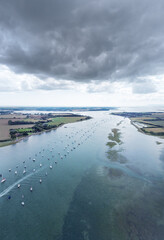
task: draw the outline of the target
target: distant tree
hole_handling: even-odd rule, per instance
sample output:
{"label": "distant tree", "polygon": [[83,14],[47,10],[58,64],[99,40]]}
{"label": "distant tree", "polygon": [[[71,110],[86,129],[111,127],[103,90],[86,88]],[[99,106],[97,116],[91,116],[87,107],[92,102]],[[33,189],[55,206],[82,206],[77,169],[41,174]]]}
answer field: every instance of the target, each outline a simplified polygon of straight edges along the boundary
{"label": "distant tree", "polygon": [[15,139],[16,138],[16,134],[14,133],[10,133],[11,139]]}
{"label": "distant tree", "polygon": [[8,125],[12,125],[12,121],[10,119],[8,122]]}
{"label": "distant tree", "polygon": [[28,133],[27,132],[23,132],[22,136],[23,135],[24,136],[28,136]]}

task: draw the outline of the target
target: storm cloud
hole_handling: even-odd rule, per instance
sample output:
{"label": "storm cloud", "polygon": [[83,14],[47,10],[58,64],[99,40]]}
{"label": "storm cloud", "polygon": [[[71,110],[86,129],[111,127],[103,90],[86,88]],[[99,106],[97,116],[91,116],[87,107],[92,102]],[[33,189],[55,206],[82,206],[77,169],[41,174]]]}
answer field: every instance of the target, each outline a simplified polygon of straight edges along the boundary
{"label": "storm cloud", "polygon": [[[0,64],[7,66],[16,73],[23,74],[31,74],[45,82],[49,78],[64,81],[72,81],[86,83],[93,81],[126,82],[139,82],[138,78],[164,73],[164,16],[163,12],[164,6],[164,0],[150,0],[82,0],[0,0]],[[140,91],[140,85],[135,85],[134,92]],[[47,89],[53,88],[53,84],[48,83]],[[151,86],[150,91],[154,91]]]}

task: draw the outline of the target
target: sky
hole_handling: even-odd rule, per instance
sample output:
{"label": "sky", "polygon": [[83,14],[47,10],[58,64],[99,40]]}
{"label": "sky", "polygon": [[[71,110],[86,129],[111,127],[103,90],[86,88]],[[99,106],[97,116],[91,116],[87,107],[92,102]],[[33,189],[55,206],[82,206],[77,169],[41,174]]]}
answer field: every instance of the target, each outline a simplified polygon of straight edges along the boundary
{"label": "sky", "polygon": [[164,103],[164,0],[142,0],[48,0],[0,0],[0,106],[133,106],[158,105]]}

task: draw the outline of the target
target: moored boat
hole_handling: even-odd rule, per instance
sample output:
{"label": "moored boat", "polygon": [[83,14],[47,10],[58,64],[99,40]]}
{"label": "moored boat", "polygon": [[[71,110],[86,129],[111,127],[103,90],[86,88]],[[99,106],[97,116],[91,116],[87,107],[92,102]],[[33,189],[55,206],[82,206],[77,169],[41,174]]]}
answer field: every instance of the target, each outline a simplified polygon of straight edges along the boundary
{"label": "moored boat", "polygon": [[1,183],[4,183],[6,180],[6,178],[2,178]]}

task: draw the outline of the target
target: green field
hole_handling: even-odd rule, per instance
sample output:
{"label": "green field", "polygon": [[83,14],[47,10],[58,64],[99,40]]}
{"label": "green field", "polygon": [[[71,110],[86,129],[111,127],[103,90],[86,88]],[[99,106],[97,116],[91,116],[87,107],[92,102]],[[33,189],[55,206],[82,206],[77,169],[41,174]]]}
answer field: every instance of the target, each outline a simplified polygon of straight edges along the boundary
{"label": "green field", "polygon": [[[164,112],[122,112],[118,113],[113,113],[113,115],[117,115],[119,116],[126,117],[130,118],[131,122],[140,132],[145,133],[150,135],[159,136],[164,136]],[[139,123],[144,125],[142,126],[141,124],[141,126],[135,123]]]}
{"label": "green field", "polygon": [[33,129],[31,128],[21,128],[16,130],[18,131],[16,132],[20,133],[29,132],[33,132]]}
{"label": "green field", "polygon": [[[161,127],[164,127],[164,121],[151,121],[152,126],[153,125]],[[150,122],[148,121],[147,121],[148,125]]]}
{"label": "green field", "polygon": [[59,126],[61,124],[71,123],[79,121],[85,119],[85,117],[58,117],[50,119],[53,120],[47,124],[50,126],[54,126],[52,125],[56,126]]}
{"label": "green field", "polygon": [[[27,119],[23,119],[23,122],[20,123],[19,121],[22,121],[22,117],[21,119],[19,114],[19,119],[15,117],[12,122],[17,121],[17,123],[13,124],[9,124],[9,120],[11,120],[10,115],[7,115],[8,118],[4,118],[0,119],[0,147],[4,146],[9,145],[17,141],[23,137],[34,134],[39,133],[46,131],[50,131],[52,129],[56,128],[61,125],[69,123],[73,123],[75,122],[89,119],[89,117],[79,115],[75,115],[71,114],[63,116],[64,115],[63,113],[61,117],[59,116],[54,116],[50,118],[48,114],[44,115],[45,120],[42,119],[42,115],[37,115]],[[28,121],[33,122],[33,124],[27,124]]]}

